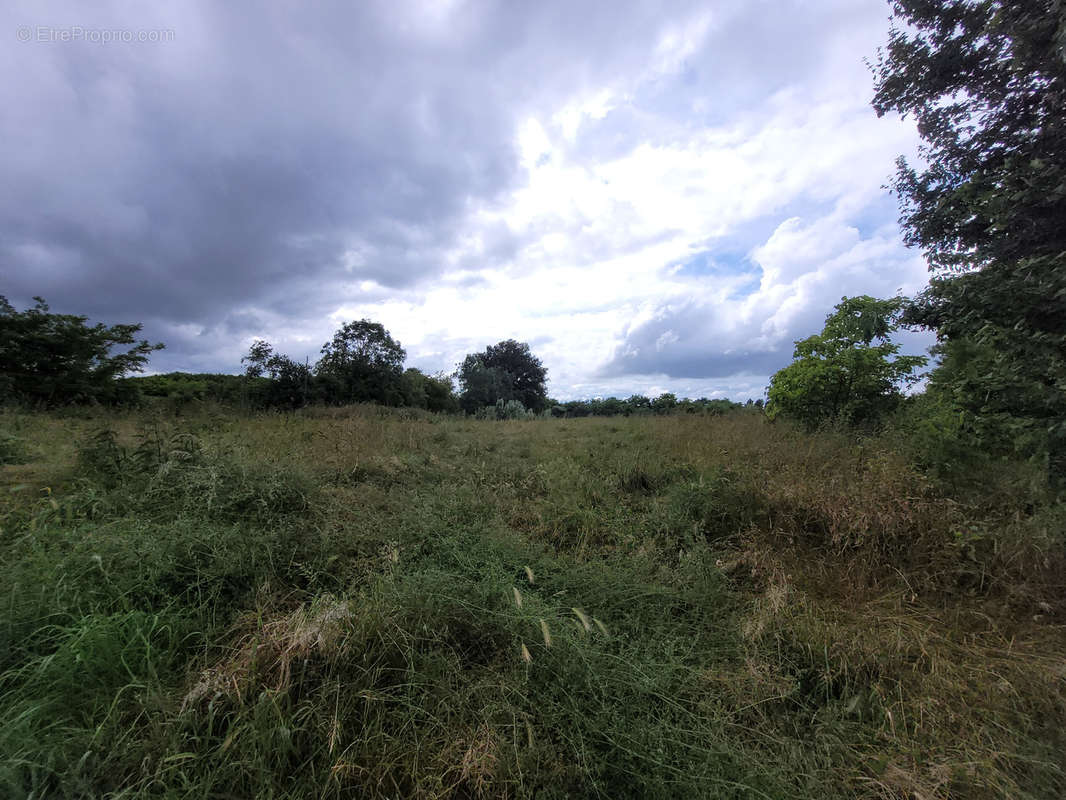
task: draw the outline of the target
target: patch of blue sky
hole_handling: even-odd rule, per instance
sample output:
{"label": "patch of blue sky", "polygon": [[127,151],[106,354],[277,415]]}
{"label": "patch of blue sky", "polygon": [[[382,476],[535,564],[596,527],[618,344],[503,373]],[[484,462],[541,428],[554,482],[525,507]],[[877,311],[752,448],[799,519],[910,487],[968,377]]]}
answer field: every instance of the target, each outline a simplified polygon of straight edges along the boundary
{"label": "patch of blue sky", "polygon": [[732,298],[741,298],[756,292],[761,284],[762,269],[748,257],[747,250],[719,249],[698,252],[676,264],[676,274],[680,276],[746,276],[742,283],[736,286],[730,296]]}
{"label": "patch of blue sky", "polygon": [[860,212],[848,216],[848,222],[857,229],[861,238],[866,239],[873,237],[876,232],[887,225],[895,225],[898,215],[897,199],[887,191],[865,206]]}
{"label": "patch of blue sky", "polygon": [[740,299],[748,296],[759,290],[762,280],[762,272],[760,268],[758,273],[751,273],[745,281],[735,286],[730,294],[729,299]]}

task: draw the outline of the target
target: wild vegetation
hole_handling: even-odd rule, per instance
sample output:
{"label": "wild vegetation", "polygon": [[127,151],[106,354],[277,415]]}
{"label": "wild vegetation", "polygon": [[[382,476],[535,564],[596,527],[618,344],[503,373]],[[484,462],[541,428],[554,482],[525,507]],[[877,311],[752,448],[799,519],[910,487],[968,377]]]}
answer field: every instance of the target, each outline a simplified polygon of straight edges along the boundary
{"label": "wild vegetation", "polygon": [[0,628],[0,793],[13,797],[365,796],[370,797],[1054,797],[1066,790],[1062,653],[1063,512],[1041,488],[1041,472],[1020,463],[953,490],[913,467],[897,439],[804,431],[754,413],[489,422],[366,406],[252,416],[208,408],[179,417],[137,413],[5,414],[0,555],[5,578]]}
{"label": "wild vegetation", "polygon": [[0,296],[0,402],[16,401],[27,405],[44,406],[87,402],[112,403],[129,400],[128,385],[119,380],[128,373],[142,371],[150,353],[164,347],[134,338],[142,326],[138,324],[105,325],[101,323],[89,325],[87,316],[52,313],[44,298],[35,297],[33,306],[19,313],[4,296]]}

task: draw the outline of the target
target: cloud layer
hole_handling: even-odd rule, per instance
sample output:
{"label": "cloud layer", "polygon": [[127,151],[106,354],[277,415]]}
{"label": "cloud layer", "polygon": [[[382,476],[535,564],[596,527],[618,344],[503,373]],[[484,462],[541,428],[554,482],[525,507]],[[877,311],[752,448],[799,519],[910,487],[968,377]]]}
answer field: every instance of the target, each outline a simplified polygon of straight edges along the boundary
{"label": "cloud layer", "polygon": [[[885,38],[888,8],[879,1],[673,3],[666,15],[659,3],[498,3],[457,1],[262,7],[242,4],[106,4],[87,12],[83,4],[27,3],[7,15],[12,42],[0,51],[0,127],[6,146],[0,154],[0,291],[18,305],[43,294],[55,308],[109,321],[143,321],[148,335],[169,345],[153,362],[154,368],[234,371],[253,336],[263,336],[296,357],[311,356],[343,320],[367,315],[384,323],[409,350],[409,362],[431,371],[452,368],[466,352],[510,336],[529,341],[548,366],[552,392],[561,397],[670,390],[689,395],[758,396],[772,372],[789,361],[792,341],[813,332],[841,294],[913,292],[926,280],[923,263],[900,244],[893,204],[882,189],[896,155],[914,151],[914,131],[870,111],[871,77],[862,62]],[[85,41],[90,31],[170,31],[168,41]],[[54,32],[81,28],[79,41],[57,41]]]}

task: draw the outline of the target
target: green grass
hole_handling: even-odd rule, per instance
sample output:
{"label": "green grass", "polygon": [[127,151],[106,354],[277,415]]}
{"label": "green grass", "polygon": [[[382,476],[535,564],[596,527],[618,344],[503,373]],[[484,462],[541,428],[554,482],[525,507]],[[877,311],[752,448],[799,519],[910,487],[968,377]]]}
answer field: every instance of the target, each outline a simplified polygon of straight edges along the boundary
{"label": "green grass", "polygon": [[804,434],[744,412],[726,416],[485,422],[357,408],[247,417],[216,410],[173,419],[121,414],[46,416],[6,412],[0,426],[21,455],[0,468],[0,797],[724,797],[1049,798],[1066,792],[1061,508],[1038,492],[994,484],[996,504],[954,494],[912,468],[888,441]]}

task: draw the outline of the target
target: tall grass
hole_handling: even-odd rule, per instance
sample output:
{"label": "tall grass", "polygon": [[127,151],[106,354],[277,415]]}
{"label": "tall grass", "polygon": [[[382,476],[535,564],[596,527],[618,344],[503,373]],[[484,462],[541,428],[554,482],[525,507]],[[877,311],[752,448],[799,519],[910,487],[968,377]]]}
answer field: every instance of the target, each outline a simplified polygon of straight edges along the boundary
{"label": "tall grass", "polygon": [[1060,507],[1036,493],[1008,492],[1010,513],[993,513],[920,470],[889,440],[807,435],[744,413],[720,417],[474,421],[355,408],[240,417],[220,411],[166,419],[122,414],[96,419],[8,415],[2,422],[25,446],[29,462],[1,467],[0,564],[5,578],[0,615],[0,795],[15,797],[925,797],[1054,797],[1065,791]]}

